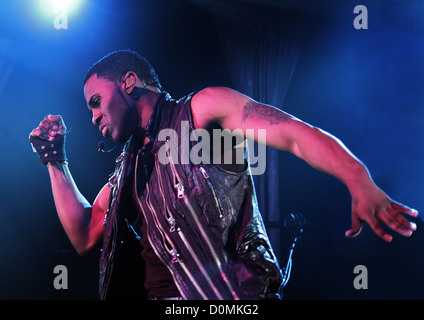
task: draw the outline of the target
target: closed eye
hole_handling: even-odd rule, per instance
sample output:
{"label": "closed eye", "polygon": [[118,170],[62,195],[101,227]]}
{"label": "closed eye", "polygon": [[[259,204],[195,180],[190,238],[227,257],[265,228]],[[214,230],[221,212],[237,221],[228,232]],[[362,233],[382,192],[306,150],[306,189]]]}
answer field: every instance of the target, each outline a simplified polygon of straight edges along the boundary
{"label": "closed eye", "polygon": [[93,95],[90,99],[89,103],[88,103],[91,108],[98,108],[100,106],[101,98],[99,95]]}

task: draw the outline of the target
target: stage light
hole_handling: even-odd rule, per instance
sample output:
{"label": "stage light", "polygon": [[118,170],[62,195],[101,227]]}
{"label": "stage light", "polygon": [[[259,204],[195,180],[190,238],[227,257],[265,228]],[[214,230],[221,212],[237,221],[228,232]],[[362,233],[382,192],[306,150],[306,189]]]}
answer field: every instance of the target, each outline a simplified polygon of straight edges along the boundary
{"label": "stage light", "polygon": [[56,29],[62,28],[66,29],[67,27],[68,17],[73,16],[80,10],[81,4],[85,1],[81,0],[38,0],[37,4],[39,15],[42,20],[47,20],[54,21],[54,25]]}
{"label": "stage light", "polygon": [[81,6],[82,0],[38,0],[38,6],[40,13],[46,16],[50,17],[58,14],[59,13],[66,12],[67,14],[71,14],[76,12],[79,7]]}

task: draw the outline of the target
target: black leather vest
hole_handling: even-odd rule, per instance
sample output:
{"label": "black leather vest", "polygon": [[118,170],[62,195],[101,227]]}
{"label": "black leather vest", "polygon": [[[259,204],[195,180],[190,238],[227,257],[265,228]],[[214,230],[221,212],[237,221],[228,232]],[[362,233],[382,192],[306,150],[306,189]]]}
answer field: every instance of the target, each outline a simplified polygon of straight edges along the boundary
{"label": "black leather vest", "polygon": [[[120,205],[122,189],[128,179],[135,178],[131,183],[140,214],[138,218],[147,223],[147,236],[156,254],[171,272],[176,285],[184,299],[234,300],[245,299],[279,299],[282,279],[282,274],[265,230],[258,206],[249,168],[241,172],[228,171],[218,164],[193,164],[188,153],[198,141],[189,141],[194,129],[191,108],[192,94],[176,102],[166,94],[162,94],[155,107],[155,111],[149,124],[147,135],[152,141],[139,150],[134,141],[129,141],[117,161],[117,168],[111,179],[112,188],[109,213],[107,217],[100,266],[100,293],[102,298],[114,297],[111,285],[117,268],[119,252],[127,251],[122,244],[132,229],[133,217],[128,217]],[[136,286],[143,280],[134,275]],[[133,266],[140,264],[129,259]],[[135,254],[135,260],[139,260],[139,254]],[[143,272],[142,262],[139,273]],[[126,292],[134,291],[127,288]]]}

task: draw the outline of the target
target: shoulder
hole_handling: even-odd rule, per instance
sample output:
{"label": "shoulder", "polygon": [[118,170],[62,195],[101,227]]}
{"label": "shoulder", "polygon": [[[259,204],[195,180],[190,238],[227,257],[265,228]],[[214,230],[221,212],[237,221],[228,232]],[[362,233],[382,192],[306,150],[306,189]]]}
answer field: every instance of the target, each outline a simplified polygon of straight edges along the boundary
{"label": "shoulder", "polygon": [[203,128],[212,122],[219,122],[219,120],[222,116],[225,111],[226,105],[227,105],[226,101],[233,90],[229,88],[225,87],[207,87],[195,93],[192,97],[191,104],[191,109],[196,128]]}
{"label": "shoulder", "polygon": [[226,87],[207,87],[193,95],[191,104],[191,108],[196,127],[201,128],[212,122],[216,122],[222,125],[227,119],[234,117],[241,113],[247,102],[251,100],[249,97],[233,89]]}
{"label": "shoulder", "polygon": [[192,100],[192,104],[200,105],[203,104],[216,104],[216,102],[221,102],[225,100],[231,100],[243,95],[235,90],[227,87],[207,87],[194,94]]}
{"label": "shoulder", "polygon": [[220,115],[234,111],[241,106],[244,106],[250,99],[249,97],[233,89],[226,87],[207,87],[193,95],[191,104],[193,112],[199,112]]}

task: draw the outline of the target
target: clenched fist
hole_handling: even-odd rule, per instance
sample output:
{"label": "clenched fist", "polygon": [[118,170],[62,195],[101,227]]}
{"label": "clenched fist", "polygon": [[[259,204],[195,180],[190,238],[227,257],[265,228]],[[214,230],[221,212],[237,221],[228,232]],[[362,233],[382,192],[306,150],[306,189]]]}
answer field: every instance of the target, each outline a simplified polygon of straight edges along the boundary
{"label": "clenched fist", "polygon": [[30,134],[30,138],[33,137],[38,137],[42,139],[52,141],[58,134],[65,135],[67,130],[62,118],[60,115],[48,115],[41,121],[38,127],[33,130]]}
{"label": "clenched fist", "polygon": [[67,161],[67,158],[65,150],[65,138],[67,130],[62,118],[60,115],[48,115],[40,122],[39,126],[30,133],[29,139],[32,145],[34,152],[38,153],[43,164],[47,164],[48,162]]}

